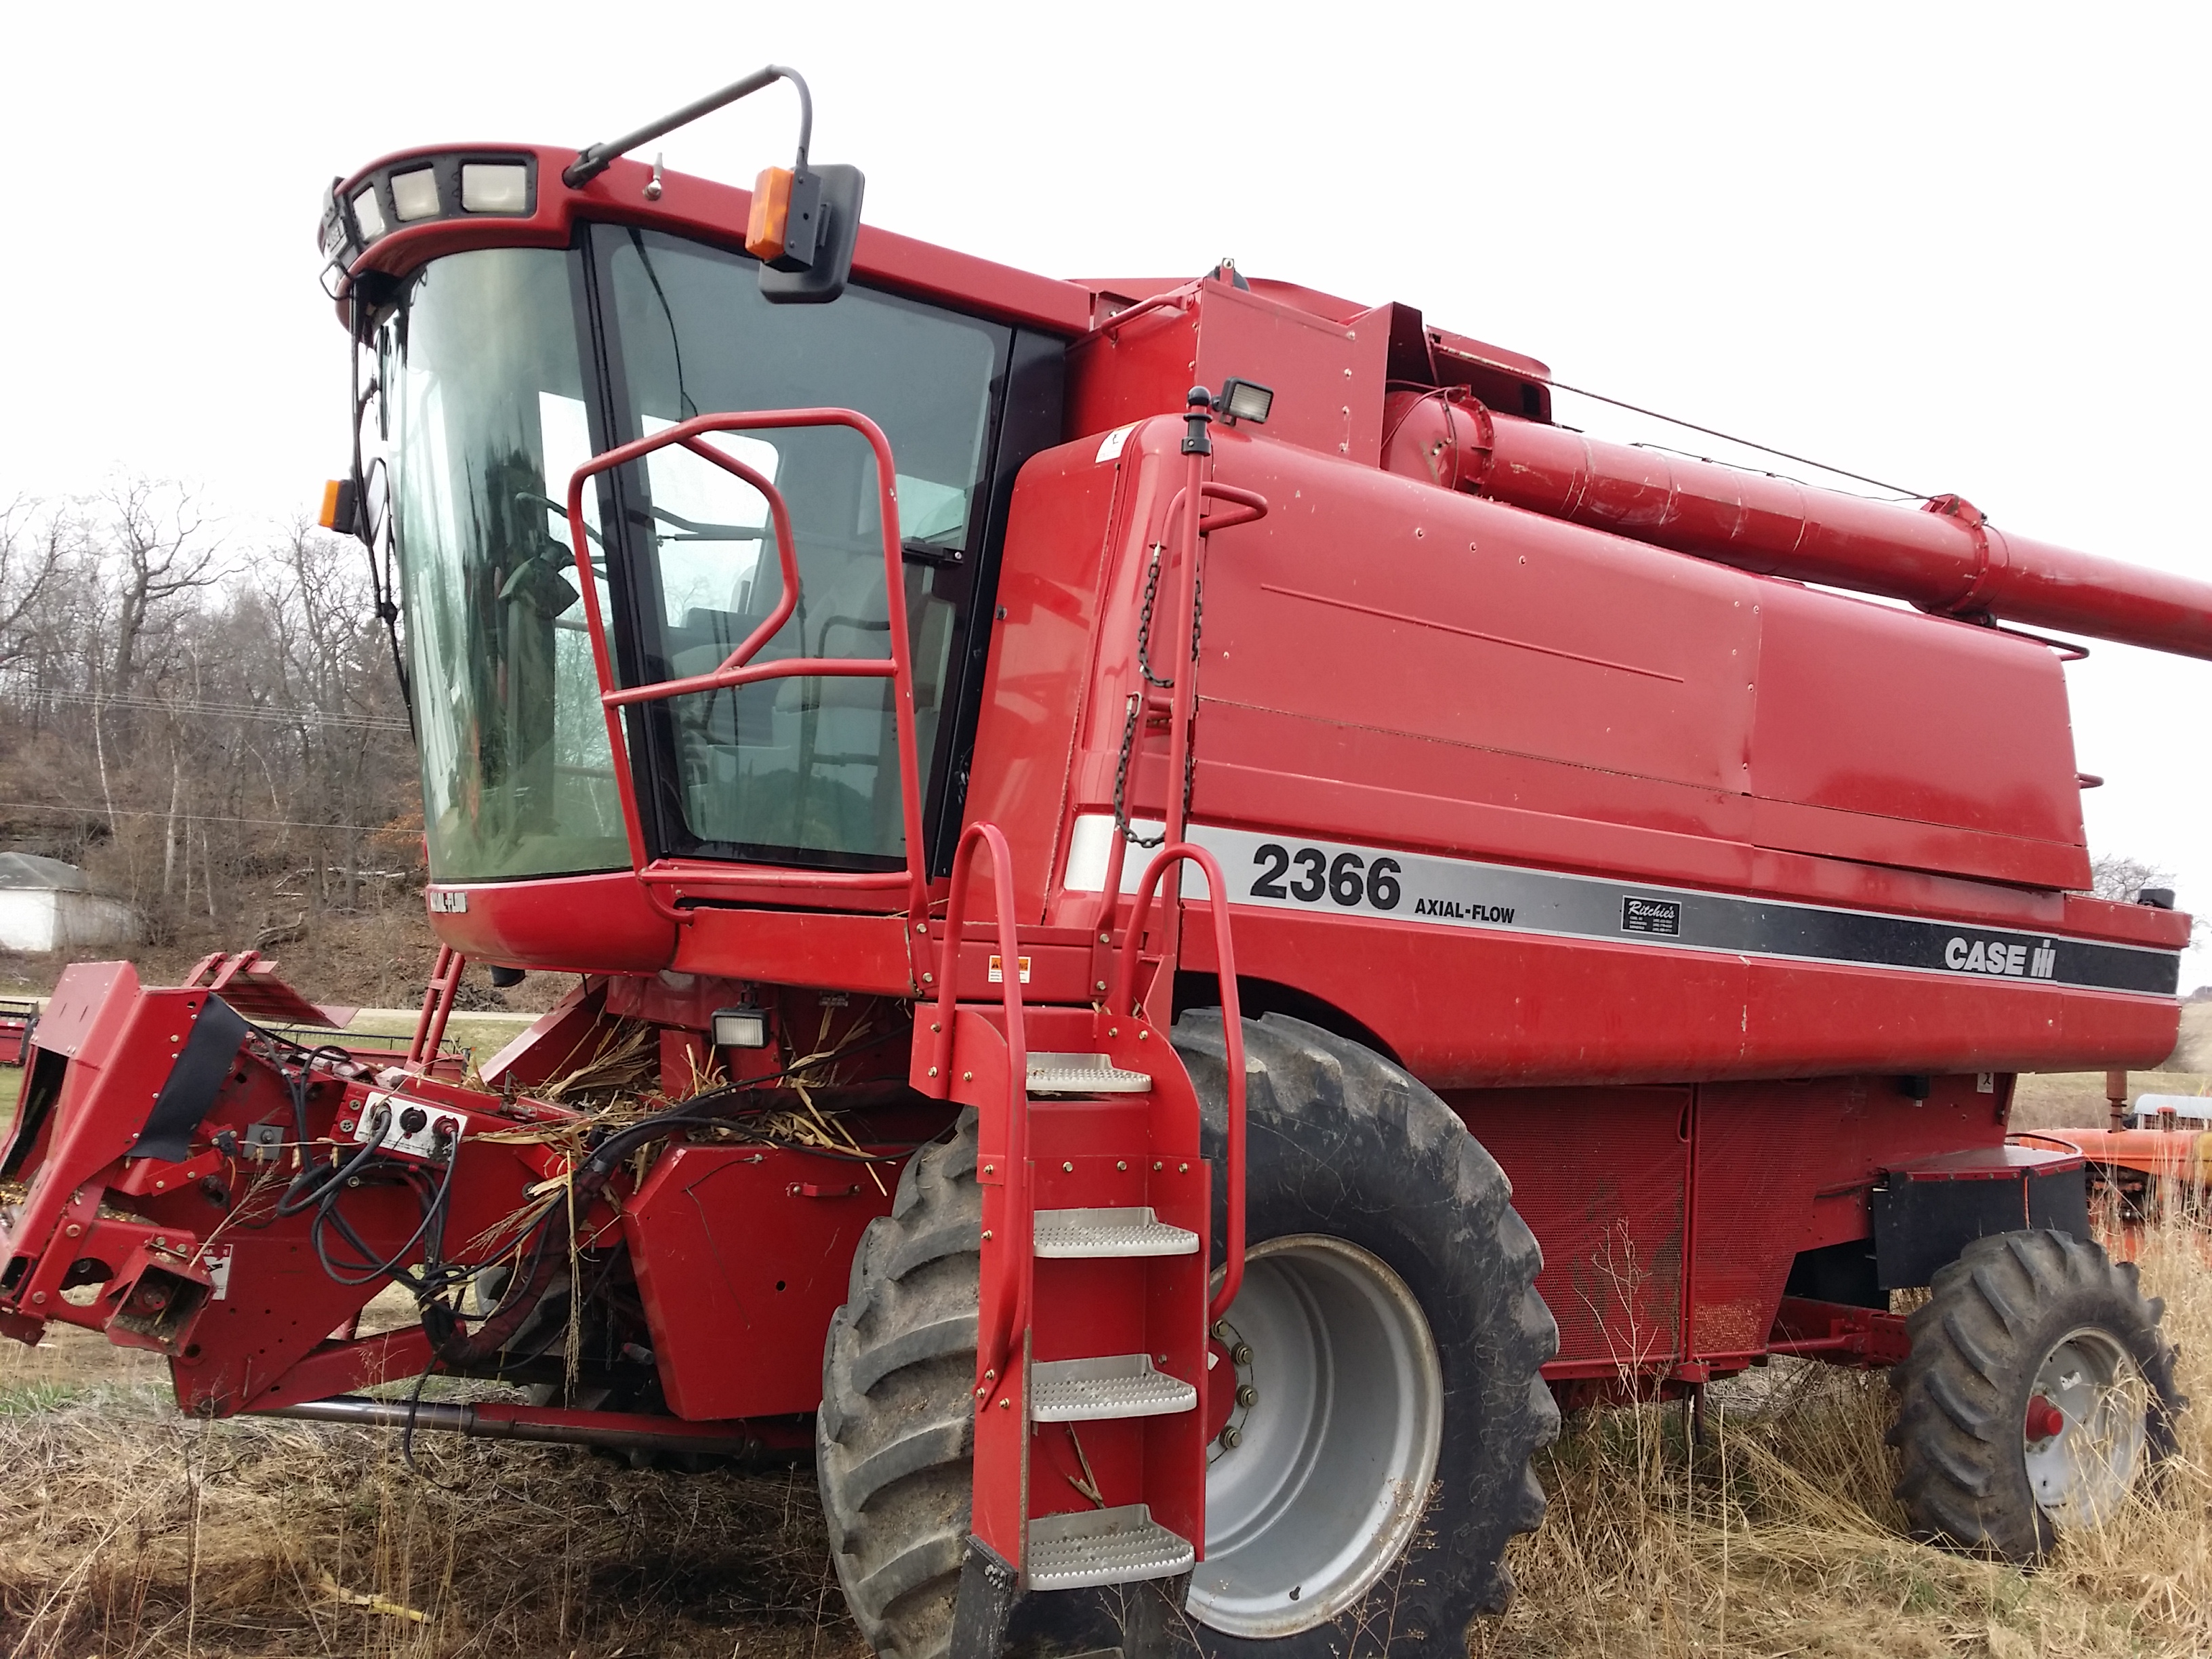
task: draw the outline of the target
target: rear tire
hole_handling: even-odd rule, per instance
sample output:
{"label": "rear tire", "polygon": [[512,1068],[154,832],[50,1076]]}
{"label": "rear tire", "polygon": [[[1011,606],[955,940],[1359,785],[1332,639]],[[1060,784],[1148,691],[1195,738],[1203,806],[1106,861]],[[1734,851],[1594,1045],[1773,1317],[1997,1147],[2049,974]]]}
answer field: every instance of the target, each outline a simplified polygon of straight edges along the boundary
{"label": "rear tire", "polygon": [[2112,1262],[2100,1246],[2054,1231],[2022,1231],[1979,1238],[1933,1276],[1930,1299],[1909,1317],[1910,1357],[1889,1373],[1899,1413],[1887,1439],[1899,1449],[1903,1473],[1895,1491],[1917,1537],[2026,1564],[2046,1555],[2063,1532],[2093,1527],[2116,1510],[2144,1470],[2172,1451],[2175,1417],[2185,1403],[2173,1385],[2174,1350],[2158,1328],[2164,1304],[2141,1293],[2134,1264]]}

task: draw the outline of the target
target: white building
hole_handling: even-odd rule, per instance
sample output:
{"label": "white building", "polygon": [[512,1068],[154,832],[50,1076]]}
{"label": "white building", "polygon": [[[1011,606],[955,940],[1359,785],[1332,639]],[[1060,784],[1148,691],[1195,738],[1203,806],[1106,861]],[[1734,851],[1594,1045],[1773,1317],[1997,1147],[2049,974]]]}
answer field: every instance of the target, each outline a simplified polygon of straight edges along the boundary
{"label": "white building", "polygon": [[94,893],[83,870],[62,861],[27,854],[0,851],[0,948],[37,954],[131,943],[140,937],[139,920],[130,906]]}

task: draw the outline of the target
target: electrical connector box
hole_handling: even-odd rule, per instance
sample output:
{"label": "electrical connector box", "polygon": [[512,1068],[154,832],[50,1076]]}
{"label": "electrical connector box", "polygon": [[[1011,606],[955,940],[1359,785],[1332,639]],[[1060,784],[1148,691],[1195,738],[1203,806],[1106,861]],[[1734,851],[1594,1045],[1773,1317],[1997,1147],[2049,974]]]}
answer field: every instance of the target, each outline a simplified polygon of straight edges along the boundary
{"label": "electrical connector box", "polygon": [[354,1140],[366,1145],[374,1135],[382,1152],[390,1155],[443,1164],[461,1138],[466,1121],[461,1114],[386,1091],[372,1091],[362,1101],[349,1131]]}

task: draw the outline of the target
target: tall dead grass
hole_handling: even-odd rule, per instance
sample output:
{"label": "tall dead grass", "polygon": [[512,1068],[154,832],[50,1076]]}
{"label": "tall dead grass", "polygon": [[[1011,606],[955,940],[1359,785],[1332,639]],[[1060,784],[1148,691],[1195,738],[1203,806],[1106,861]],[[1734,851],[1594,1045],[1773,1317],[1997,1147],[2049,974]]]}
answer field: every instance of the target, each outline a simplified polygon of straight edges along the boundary
{"label": "tall dead grass", "polygon": [[251,1419],[191,1423],[145,1383],[0,1382],[0,1659],[216,1659],[216,1656],[343,1654],[352,1659],[452,1659],[468,1655],[656,1655],[698,1659],[855,1659],[865,1651],[842,1611],[807,1468],[690,1478],[556,1449],[421,1437],[410,1468],[392,1433]]}
{"label": "tall dead grass", "polygon": [[[570,1450],[422,1437],[410,1469],[392,1434],[250,1419],[199,1424],[179,1419],[143,1360],[92,1345],[0,1357],[0,1659],[343,1654],[349,1659],[449,1659],[482,1654],[859,1659],[862,1644],[841,1607],[808,1469],[691,1476],[636,1468]],[[1680,1404],[1597,1412],[1573,1423],[1540,1468],[1553,1503],[1542,1531],[1516,1544],[1516,1606],[1475,1631],[1479,1659],[1719,1655],[1862,1656],[2183,1656],[2212,1652],[2212,1415],[2186,1414],[2176,1457],[2101,1534],[2068,1541],[2045,1569],[2030,1573],[1912,1544],[1890,1498],[1889,1389],[1881,1376],[1782,1361],[1712,1390],[1703,1446],[1690,1447]],[[2212,1406],[2212,1289],[2201,1237],[2175,1226],[2153,1230],[2142,1244],[2142,1270],[2182,1350],[2181,1385]]]}
{"label": "tall dead grass", "polygon": [[1711,1390],[1705,1444],[1692,1448],[1680,1403],[1600,1411],[1571,1425],[1540,1469],[1553,1500],[1545,1527],[1511,1552],[1521,1595],[1506,1617],[1478,1627],[1473,1650],[1482,1659],[1543,1659],[1568,1655],[1667,1659],[1717,1654],[1862,1659],[1970,1655],[2020,1659],[2212,1654],[2212,1282],[2203,1235],[2172,1222],[2146,1233],[2138,1255],[2146,1288],[2166,1299],[2166,1328],[2180,1347],[2179,1384],[2206,1407],[2183,1415],[2176,1454],[2100,1532],[2064,1540],[2053,1560],[2033,1573],[1911,1543],[1890,1493],[1896,1468],[1882,1438],[1893,1413],[1885,1376],[1784,1360]]}

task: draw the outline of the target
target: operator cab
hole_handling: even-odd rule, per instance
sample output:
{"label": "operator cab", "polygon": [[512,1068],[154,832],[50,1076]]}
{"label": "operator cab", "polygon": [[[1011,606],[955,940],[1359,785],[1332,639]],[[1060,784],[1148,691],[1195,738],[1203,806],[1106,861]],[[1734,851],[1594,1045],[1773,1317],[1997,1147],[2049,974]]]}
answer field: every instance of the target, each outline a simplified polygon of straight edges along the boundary
{"label": "operator cab", "polygon": [[[409,151],[334,185],[323,223],[343,315],[354,334],[362,452],[344,522],[398,568],[433,883],[471,884],[617,872],[656,860],[710,860],[823,872],[894,872],[908,864],[892,678],[782,677],[632,703],[623,715],[641,847],[633,848],[566,507],[572,473],[592,457],[715,412],[851,409],[876,422],[892,453],[924,837],[949,864],[985,648],[995,556],[1013,476],[1027,456],[1059,441],[1065,339],[1087,325],[1088,293],[873,232],[842,236],[852,274],[802,293],[744,250],[762,216],[747,193],[620,161],[598,152]],[[786,597],[770,503],[757,488],[674,445],[591,478],[583,494],[584,529],[616,684],[634,688],[715,671]],[[715,433],[704,440],[774,484],[787,510],[799,579],[794,611],[752,659],[890,659],[892,619],[876,457],[860,431],[835,424]],[[388,526],[356,505],[390,495]]]}
{"label": "operator cab", "polygon": [[[625,867],[630,860],[563,506],[572,471],[592,456],[709,411],[848,406],[874,418],[894,447],[921,753],[932,770],[957,637],[967,629],[1012,328],[860,286],[828,307],[771,308],[746,255],[659,232],[586,224],[569,249],[486,248],[449,254],[415,272],[376,321],[372,342],[397,506],[393,531],[410,627],[433,869],[441,880],[491,880]],[[651,853],[843,869],[893,869],[905,861],[890,681],[807,678],[708,690],[644,705],[635,718],[640,805]],[[783,593],[767,501],[757,489],[673,446],[610,474],[586,498],[586,529],[625,685],[711,671],[771,614]],[[775,483],[788,503],[802,578],[795,613],[757,659],[890,656],[874,458],[859,434],[838,427],[722,434],[711,441]]]}

